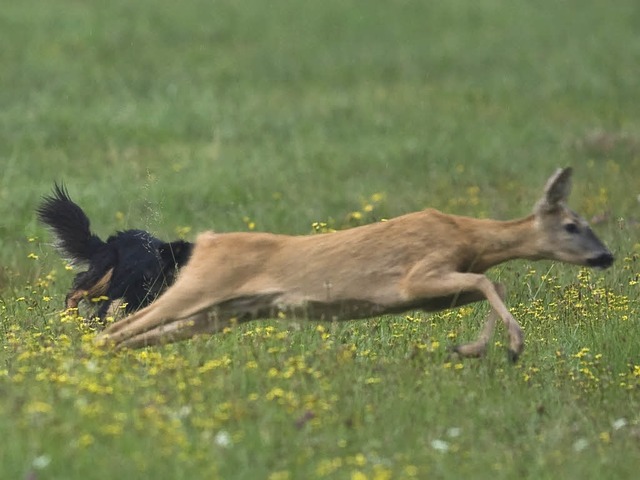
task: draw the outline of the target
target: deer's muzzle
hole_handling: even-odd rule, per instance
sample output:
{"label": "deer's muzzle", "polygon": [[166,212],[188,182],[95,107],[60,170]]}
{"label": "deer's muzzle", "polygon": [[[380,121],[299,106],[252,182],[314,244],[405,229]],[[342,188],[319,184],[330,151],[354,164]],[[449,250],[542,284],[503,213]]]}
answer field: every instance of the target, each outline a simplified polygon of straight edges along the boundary
{"label": "deer's muzzle", "polygon": [[588,258],[587,262],[590,267],[600,268],[604,269],[609,267],[613,264],[614,256],[609,252],[604,252],[597,256],[589,259]]}

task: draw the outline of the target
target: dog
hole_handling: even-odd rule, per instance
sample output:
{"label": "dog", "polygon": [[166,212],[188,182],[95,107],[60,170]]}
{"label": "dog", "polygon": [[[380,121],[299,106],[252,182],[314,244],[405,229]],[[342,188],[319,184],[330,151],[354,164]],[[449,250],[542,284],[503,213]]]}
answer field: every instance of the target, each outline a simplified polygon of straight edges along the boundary
{"label": "dog", "polygon": [[336,232],[304,236],[292,236],[263,233],[203,233],[198,236],[190,261],[183,269],[176,283],[151,305],[109,326],[96,340],[101,343],[134,348],[186,339],[198,334],[216,332],[233,323],[260,318],[295,317],[323,320],[355,319],[414,310],[437,311],[484,300],[489,301],[491,312],[477,341],[453,347],[462,357],[478,357],[484,354],[498,318],[505,324],[509,336],[508,357],[515,362],[524,349],[524,333],[504,303],[505,287],[491,281],[483,274],[491,267],[516,258],[535,260],[545,259],[598,268],[608,268],[614,261],[613,254],[596,236],[584,219],[568,208],[566,201],[570,192],[571,168],[562,168],[547,180],[543,195],[528,217],[510,221],[479,219],[445,214],[433,209],[408,214],[393,219]]}
{"label": "dog", "polygon": [[45,196],[36,211],[39,221],[50,228],[55,239],[54,246],[73,266],[88,267],[74,277],[72,286],[64,301],[67,309],[77,308],[82,300],[97,304],[97,324],[103,326],[107,316],[117,316],[119,306],[127,313],[131,313],[151,303],[170,285],[174,283],[178,269],[187,264],[194,244],[181,240],[166,243],[145,231],[135,229],[117,232],[103,241],[91,231],[89,218],[79,206],[72,201],[64,185],[55,183],[52,195]]}

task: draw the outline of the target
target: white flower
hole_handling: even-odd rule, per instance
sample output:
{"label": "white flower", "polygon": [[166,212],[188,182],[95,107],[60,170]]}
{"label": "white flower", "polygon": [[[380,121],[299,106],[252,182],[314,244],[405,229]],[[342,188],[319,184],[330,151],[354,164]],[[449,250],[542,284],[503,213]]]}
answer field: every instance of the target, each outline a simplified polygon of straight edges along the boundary
{"label": "white flower", "polygon": [[576,440],[573,445],[573,450],[576,452],[580,452],[587,448],[589,444],[588,440],[584,438],[579,438],[581,439]]}
{"label": "white flower", "polygon": [[182,419],[188,417],[191,413],[192,409],[190,405],[184,405],[176,412],[176,416],[178,419]]}
{"label": "white flower", "polygon": [[612,423],[612,427],[614,430],[618,430],[628,425],[628,423],[626,419],[624,418],[619,418]]}
{"label": "white flower", "polygon": [[214,440],[215,444],[216,444],[221,447],[229,447],[231,444],[231,438],[228,432],[224,431],[220,431],[215,435]]}
{"label": "white flower", "polygon": [[449,449],[449,443],[445,441],[438,439],[431,441],[431,447],[435,450],[441,452],[447,452]]}
{"label": "white flower", "polygon": [[447,430],[447,436],[451,438],[455,438],[459,437],[462,431],[462,429],[458,427],[452,427]]}
{"label": "white flower", "polygon": [[32,467],[37,470],[41,470],[45,468],[49,465],[51,461],[51,457],[47,455],[41,455],[33,459],[32,463]]}

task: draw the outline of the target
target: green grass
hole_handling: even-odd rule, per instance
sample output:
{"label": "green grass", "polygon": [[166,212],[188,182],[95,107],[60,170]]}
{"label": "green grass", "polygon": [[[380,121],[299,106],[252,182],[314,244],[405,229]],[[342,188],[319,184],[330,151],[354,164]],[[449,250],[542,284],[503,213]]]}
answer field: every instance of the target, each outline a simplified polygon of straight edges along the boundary
{"label": "green grass", "polygon": [[[4,5],[0,14],[0,206],[0,478],[212,478],[237,479],[368,478],[634,478],[640,466],[639,189],[640,166],[639,9],[636,1],[497,2],[337,1],[136,1],[89,2],[25,0]],[[89,212],[94,230],[103,237],[117,229],[144,228],[168,239],[185,232],[190,240],[201,230],[259,230],[308,234],[317,220],[337,229],[432,206],[451,213],[506,219],[528,214],[549,173],[562,164],[576,167],[572,208],[595,220],[597,233],[616,251],[617,263],[604,273],[548,263],[512,262],[489,273],[509,287],[508,303],[527,333],[527,346],[521,362],[513,368],[506,362],[501,329],[486,359],[462,362],[447,358],[446,346],[475,337],[488,307],[481,305],[435,315],[418,313],[338,324],[255,322],[212,337],[135,352],[103,353],[92,346],[93,333],[59,311],[73,274],[51,248],[49,234],[35,222],[34,208],[56,179],[65,181],[73,198]]]}

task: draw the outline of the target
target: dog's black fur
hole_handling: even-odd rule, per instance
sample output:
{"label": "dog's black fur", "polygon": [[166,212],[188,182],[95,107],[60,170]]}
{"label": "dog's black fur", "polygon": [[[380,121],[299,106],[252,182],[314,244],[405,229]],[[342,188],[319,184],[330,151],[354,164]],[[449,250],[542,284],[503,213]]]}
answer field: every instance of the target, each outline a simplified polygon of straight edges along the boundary
{"label": "dog's black fur", "polygon": [[175,281],[177,270],[186,264],[192,252],[193,244],[182,240],[167,243],[142,230],[118,231],[105,242],[91,232],[89,219],[82,209],[71,200],[65,187],[56,183],[52,195],[43,197],[43,201],[37,209],[38,219],[52,230],[55,237],[55,248],[74,265],[89,266],[87,270],[77,274],[66,298],[66,308],[77,308],[80,300],[94,301],[98,299],[97,321],[102,325],[115,300],[123,300],[125,313],[129,313],[149,304],[170,285]]}

